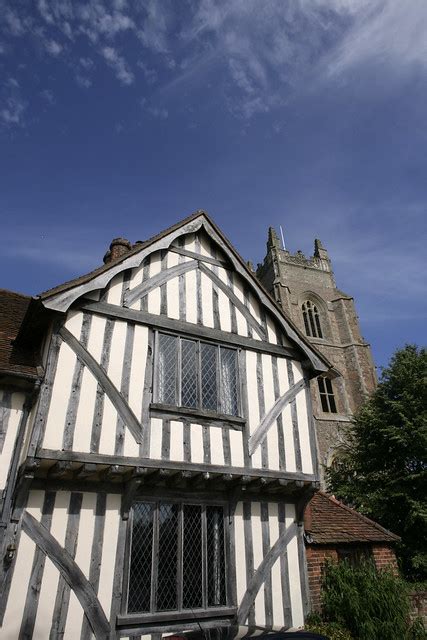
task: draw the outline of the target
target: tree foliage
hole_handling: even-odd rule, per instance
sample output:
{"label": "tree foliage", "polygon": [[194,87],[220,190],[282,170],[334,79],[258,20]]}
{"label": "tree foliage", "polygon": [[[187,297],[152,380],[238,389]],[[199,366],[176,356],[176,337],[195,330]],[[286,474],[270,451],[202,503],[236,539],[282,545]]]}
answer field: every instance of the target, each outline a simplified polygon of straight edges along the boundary
{"label": "tree foliage", "polygon": [[427,448],[427,350],[413,345],[408,345],[394,354],[388,367],[384,369],[376,391],[355,415],[347,443],[342,448],[334,466],[327,471],[328,488],[335,495],[401,537],[397,550],[403,572],[409,580],[425,580],[427,576],[427,556],[425,546],[427,538],[427,504],[426,500]]}

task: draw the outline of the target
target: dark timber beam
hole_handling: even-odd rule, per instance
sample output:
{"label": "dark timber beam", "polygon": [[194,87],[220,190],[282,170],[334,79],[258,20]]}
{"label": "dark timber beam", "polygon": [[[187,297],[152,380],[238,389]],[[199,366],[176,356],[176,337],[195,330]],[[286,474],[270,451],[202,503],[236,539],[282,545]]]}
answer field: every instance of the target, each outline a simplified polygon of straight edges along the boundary
{"label": "dark timber beam", "polygon": [[63,326],[59,332],[61,337],[74,352],[79,359],[86,365],[109,398],[126,426],[127,426],[138,444],[141,444],[141,426],[138,420],[126,401],[99,364],[75,337],[75,336]]}
{"label": "dark timber beam", "polygon": [[23,512],[22,527],[25,532],[54,564],[76,596],[80,603],[96,638],[100,640],[104,640],[109,637],[111,629],[102,607],[92,586],[72,557],[58,542],[46,528],[42,525],[28,512]]}
{"label": "dark timber beam", "polygon": [[275,562],[286,548],[290,541],[297,535],[298,526],[293,522],[278,539],[277,541],[265,556],[260,564],[256,569],[254,574],[247,587],[247,588],[237,612],[236,618],[237,624],[241,625],[246,622],[249,612],[262,585],[270,574],[272,568]]}
{"label": "dark timber beam", "polygon": [[241,347],[250,350],[263,353],[268,353],[287,358],[299,359],[297,350],[263,341],[195,324],[180,320],[173,319],[163,315],[152,314],[145,311],[133,310],[102,302],[86,302],[80,307],[84,310],[112,318],[125,320],[149,326],[158,329],[164,329],[194,337],[204,338],[218,343]]}
{"label": "dark timber beam", "polygon": [[295,398],[299,391],[303,389],[306,383],[305,379],[301,379],[298,383],[294,384],[285,394],[278,398],[271,409],[264,417],[249,439],[249,454],[252,455],[264,438],[272,425],[287,404]]}

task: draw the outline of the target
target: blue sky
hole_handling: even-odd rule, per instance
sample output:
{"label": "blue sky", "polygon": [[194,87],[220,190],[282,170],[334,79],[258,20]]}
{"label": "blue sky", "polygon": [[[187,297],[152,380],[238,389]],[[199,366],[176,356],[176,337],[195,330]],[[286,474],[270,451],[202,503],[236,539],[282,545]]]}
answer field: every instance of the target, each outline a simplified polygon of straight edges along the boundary
{"label": "blue sky", "polygon": [[98,266],[111,239],[121,234],[133,241],[146,238],[199,208],[206,209],[245,258],[257,263],[263,259],[268,225],[283,226],[287,247],[311,255],[315,236],[320,238],[332,257],[339,287],[355,296],[364,336],[372,345],[376,364],[384,365],[395,348],[407,342],[425,343],[426,304],[427,120],[427,2],[421,0],[137,0],[0,0],[0,216],[2,223],[1,286],[32,295]]}

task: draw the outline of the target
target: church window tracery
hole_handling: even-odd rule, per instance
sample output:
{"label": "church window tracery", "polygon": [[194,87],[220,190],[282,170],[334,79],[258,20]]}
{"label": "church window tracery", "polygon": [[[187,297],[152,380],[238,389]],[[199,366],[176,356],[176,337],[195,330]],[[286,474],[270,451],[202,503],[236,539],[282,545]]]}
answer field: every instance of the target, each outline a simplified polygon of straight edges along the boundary
{"label": "church window tracery", "polygon": [[310,337],[323,338],[323,334],[320,321],[320,316],[317,307],[314,303],[307,299],[302,305],[302,311],[306,335]]}

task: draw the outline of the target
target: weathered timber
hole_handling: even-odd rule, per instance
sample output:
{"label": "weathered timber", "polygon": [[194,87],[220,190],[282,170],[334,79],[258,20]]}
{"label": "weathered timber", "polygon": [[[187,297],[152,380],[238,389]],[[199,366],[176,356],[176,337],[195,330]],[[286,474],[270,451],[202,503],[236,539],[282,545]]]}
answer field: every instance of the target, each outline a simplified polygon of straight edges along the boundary
{"label": "weathered timber", "polygon": [[226,261],[215,258],[195,252],[179,247],[173,246],[169,247],[169,251],[171,251],[182,256],[193,258],[195,260],[222,267],[226,268],[230,268],[230,263]]}
{"label": "weathered timber", "polygon": [[110,631],[110,626],[100,603],[96,595],[92,586],[71,556],[57,541],[44,526],[39,523],[30,513],[24,511],[22,525],[24,531],[46,555],[50,559],[73,590],[82,607],[88,619],[93,632],[96,638],[100,640],[104,640],[109,637]]}
{"label": "weathered timber", "polygon": [[61,327],[60,334],[63,339],[91,371],[102,387],[135,439],[137,443],[141,443],[141,427],[136,417],[126,401],[107,375],[93,357],[65,327]]}
{"label": "weathered timber", "polygon": [[229,285],[225,284],[215,273],[203,264],[200,264],[199,267],[201,271],[210,278],[219,289],[221,289],[234,305],[238,309],[261,338],[263,340],[267,340],[267,337],[263,328],[250,313],[246,306],[244,304],[234,293],[231,289]]}
{"label": "weathered timber", "polygon": [[292,402],[299,391],[305,387],[305,380],[303,379],[294,385],[282,396],[276,401],[271,409],[265,416],[252,435],[249,440],[249,453],[252,455],[266,434],[268,430],[286,405],[290,402]]}
{"label": "weathered timber", "polygon": [[137,324],[142,324],[150,326],[154,328],[170,330],[182,334],[194,337],[204,338],[211,341],[223,344],[229,344],[233,346],[238,346],[261,353],[271,353],[283,357],[298,358],[298,352],[294,349],[243,336],[222,331],[213,328],[200,326],[195,324],[142,311],[125,308],[101,302],[84,302],[81,308],[103,316],[131,321]]}
{"label": "weathered timber", "polygon": [[130,306],[138,299],[147,294],[154,289],[164,284],[169,280],[173,278],[195,269],[198,267],[198,262],[194,261],[195,262],[185,262],[174,266],[159,272],[128,292],[127,293],[124,298],[124,303],[126,307]]}
{"label": "weathered timber", "polygon": [[238,624],[244,624],[249,614],[250,609],[254,602],[258,592],[265,580],[273,565],[280,555],[290,542],[297,534],[298,526],[293,522],[278,539],[257,568],[252,578],[248,584],[247,589],[242,599],[236,616]]}

